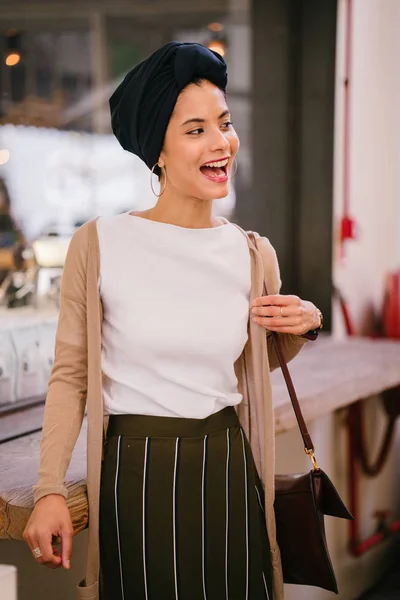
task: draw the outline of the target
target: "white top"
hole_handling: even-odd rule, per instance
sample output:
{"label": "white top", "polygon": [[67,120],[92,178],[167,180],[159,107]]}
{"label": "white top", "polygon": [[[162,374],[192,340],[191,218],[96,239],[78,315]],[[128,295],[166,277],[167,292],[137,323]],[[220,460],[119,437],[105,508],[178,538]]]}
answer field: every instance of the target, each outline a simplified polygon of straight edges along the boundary
{"label": "white top", "polygon": [[242,396],[238,393],[234,365],[246,342],[251,281],[250,255],[246,238],[234,225],[225,220],[221,226],[203,229],[191,229],[154,221],[125,213],[117,216],[99,218],[97,222],[101,262],[99,286],[104,312],[102,335],[103,394],[106,414],[139,414],[193,418],[204,418],[227,406],[240,403]]}

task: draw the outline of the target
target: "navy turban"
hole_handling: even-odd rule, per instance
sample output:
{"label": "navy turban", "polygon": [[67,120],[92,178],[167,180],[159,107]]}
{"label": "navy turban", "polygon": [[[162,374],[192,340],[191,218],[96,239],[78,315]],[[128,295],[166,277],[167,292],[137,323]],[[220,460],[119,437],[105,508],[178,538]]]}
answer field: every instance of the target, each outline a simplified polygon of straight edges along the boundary
{"label": "navy turban", "polygon": [[[227,70],[225,61],[219,54],[197,43],[189,43],[171,42],[160,48],[148,58],[136,66],[129,72],[110,98],[111,121],[113,132],[123,148],[140,157],[150,169],[156,164],[159,158],[168,124],[179,94],[187,85],[197,79],[206,79],[225,92],[227,83]],[[155,173],[159,174],[159,168],[156,166]]]}

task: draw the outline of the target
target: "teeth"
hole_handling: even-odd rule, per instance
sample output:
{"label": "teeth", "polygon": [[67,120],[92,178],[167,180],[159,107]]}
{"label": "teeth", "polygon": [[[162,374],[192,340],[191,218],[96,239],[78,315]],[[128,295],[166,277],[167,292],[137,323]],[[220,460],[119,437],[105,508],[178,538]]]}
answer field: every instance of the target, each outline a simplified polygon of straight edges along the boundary
{"label": "teeth", "polygon": [[215,167],[223,167],[227,165],[228,163],[228,159],[225,160],[217,162],[211,162],[204,165],[202,166]]}

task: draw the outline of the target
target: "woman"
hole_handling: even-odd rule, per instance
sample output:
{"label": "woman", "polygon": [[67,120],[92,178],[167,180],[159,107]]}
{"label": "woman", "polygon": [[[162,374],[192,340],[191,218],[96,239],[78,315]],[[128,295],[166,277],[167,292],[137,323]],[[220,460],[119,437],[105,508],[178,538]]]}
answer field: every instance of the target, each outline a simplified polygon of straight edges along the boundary
{"label": "woman", "polygon": [[[173,42],[161,48],[128,74],[110,100],[113,130],[122,147],[140,156],[161,181],[158,202],[150,210],[99,219],[83,226],[72,239],[64,271],[55,363],[49,386],[41,450],[40,478],[34,489],[35,507],[24,534],[37,561],[48,566],[69,568],[72,543],[72,524],[65,500],[64,475],[80,428],[87,396],[88,418],[88,457],[89,541],[86,577],[80,588],[80,597],[104,599],[195,600],[283,598],[282,582],[273,511],[273,417],[269,373],[279,363],[264,332],[280,332],[287,360],[292,359],[320,325],[321,315],[314,305],[295,296],[279,296],[280,279],[275,253],[267,239],[257,236],[257,250],[241,228],[212,215],[212,201],[227,194],[239,143],[226,102],[226,64],[219,55],[200,45]],[[62,556],[53,551],[50,539],[56,534],[62,537]],[[103,410],[109,422],[101,465]],[[271,296],[261,296],[264,276]]]}

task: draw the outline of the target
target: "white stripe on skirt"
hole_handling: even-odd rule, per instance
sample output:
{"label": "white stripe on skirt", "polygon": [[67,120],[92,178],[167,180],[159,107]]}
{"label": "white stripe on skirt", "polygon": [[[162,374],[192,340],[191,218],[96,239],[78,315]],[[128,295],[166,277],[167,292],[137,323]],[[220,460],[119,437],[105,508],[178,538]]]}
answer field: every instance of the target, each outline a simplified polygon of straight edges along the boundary
{"label": "white stripe on skirt", "polygon": [[204,600],[207,600],[205,578],[205,475],[207,444],[208,435],[205,435],[204,439],[203,456],[202,486],[202,566],[203,586],[203,590]]}
{"label": "white stripe on skirt", "polygon": [[228,555],[229,533],[229,472],[230,450],[230,431],[231,430],[227,429],[227,450],[226,473],[226,546],[225,569],[226,597],[226,600],[229,600],[228,583]]}
{"label": "white stripe on skirt", "polygon": [[118,507],[118,480],[119,476],[120,456],[121,436],[118,437],[117,455],[117,459],[114,490],[115,508],[117,539],[119,559],[120,574],[121,588],[121,592],[122,600],[124,600],[124,590],[123,577],[122,564],[120,542],[119,524]]}
{"label": "white stripe on skirt", "polygon": [[264,513],[264,508],[263,508],[259,492],[257,486],[255,486],[257,496],[260,507]]}
{"label": "white stripe on skirt", "polygon": [[262,573],[264,584],[267,600],[270,600],[270,598],[267,585],[266,582],[264,572],[262,572]]}
{"label": "white stripe on skirt", "polygon": [[145,528],[146,520],[146,498],[145,496],[146,492],[147,474],[147,470],[148,448],[149,439],[147,436],[146,439],[144,457],[143,487],[142,508],[142,527],[143,549],[143,559],[144,577],[145,599],[148,599],[147,581],[146,558],[146,532]]}
{"label": "white stripe on skirt", "polygon": [[249,526],[248,503],[248,491],[247,468],[246,453],[244,437],[242,429],[240,429],[241,434],[242,438],[243,450],[244,462],[245,484],[245,495],[246,517],[246,594],[245,598],[248,600],[249,584]]}
{"label": "white stripe on skirt", "polygon": [[177,466],[178,454],[180,438],[176,438],[175,459],[174,469],[173,492],[173,536],[174,558],[174,569],[175,591],[175,596],[176,600],[178,600],[178,592],[177,569],[177,561],[176,538],[176,484]]}

